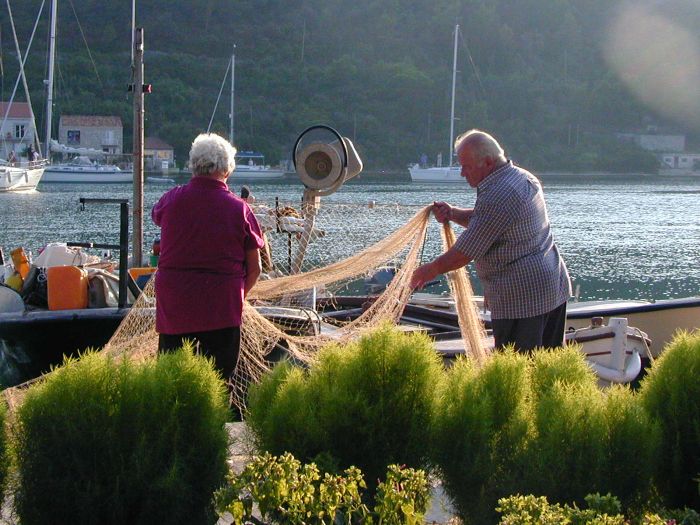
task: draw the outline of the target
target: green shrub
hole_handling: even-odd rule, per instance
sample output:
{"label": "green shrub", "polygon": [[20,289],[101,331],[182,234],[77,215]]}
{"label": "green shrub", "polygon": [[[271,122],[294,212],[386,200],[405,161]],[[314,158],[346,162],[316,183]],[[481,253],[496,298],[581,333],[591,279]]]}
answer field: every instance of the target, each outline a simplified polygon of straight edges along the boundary
{"label": "green shrub", "polygon": [[661,422],[662,442],[660,449],[659,469],[656,481],[667,502],[674,507],[688,506],[700,509],[700,494],[695,480],[700,472],[700,332],[678,334],[654,363],[647,377],[642,381],[641,398],[652,417]]}
{"label": "green shrub", "polygon": [[435,402],[436,388],[441,378],[441,364],[429,338],[422,334],[405,334],[387,324],[345,347],[331,346],[320,352],[317,361],[306,371],[276,371],[250,390],[247,421],[256,438],[259,448],[278,455],[288,451],[305,462],[311,462],[322,453],[328,463],[335,463],[340,469],[355,465],[363,470],[371,487],[385,472],[388,464],[404,464],[414,468],[426,466],[431,418]]}
{"label": "green shrub", "polygon": [[536,397],[546,394],[558,383],[589,386],[596,384],[596,376],[583,357],[579,347],[573,345],[551,350],[539,350],[534,352],[532,356],[532,378],[533,392]]}
{"label": "green shrub", "polygon": [[99,353],[88,353],[79,360],[57,370],[44,381],[31,388],[18,412],[14,436],[20,483],[15,498],[18,515],[23,524],[56,523],[134,524],[143,523],[212,523],[211,495],[224,480],[228,439],[224,425],[229,416],[225,387],[208,361],[192,354],[190,347],[138,365],[126,360],[113,360]]}
{"label": "green shrub", "polygon": [[513,352],[494,354],[482,369],[477,369],[471,360],[461,360],[450,370],[435,417],[434,428],[433,458],[440,471],[444,486],[460,516],[468,523],[492,523],[496,521],[494,510],[498,498],[513,493],[522,477],[521,460],[522,450],[528,441],[531,428],[529,375],[527,357]]}
{"label": "green shrub", "polygon": [[588,508],[579,508],[575,503],[572,507],[567,504],[550,504],[546,497],[524,496],[517,495],[499,500],[497,511],[503,514],[499,525],[559,525],[563,524],[578,525],[696,525],[700,523],[700,515],[691,509],[675,510],[671,511],[662,509],[655,512],[647,510],[640,512],[638,516],[624,517],[620,501],[609,493],[603,496],[597,493],[587,495],[584,499]]}
{"label": "green shrub", "polygon": [[528,492],[547,495],[550,499],[559,502],[572,500],[582,502],[585,495],[594,490],[599,490],[602,477],[608,475],[604,472],[606,427],[603,395],[595,385],[580,385],[555,382],[553,386],[539,396],[535,411],[536,436],[528,446],[526,475]]}
{"label": "green shrub", "polygon": [[607,433],[604,446],[605,456],[600,491],[615,493],[621,500],[625,508],[636,507],[649,500],[653,487],[653,479],[658,460],[660,444],[660,425],[650,417],[643,406],[639,395],[627,386],[617,385],[606,390],[604,411],[607,428]]}
{"label": "green shrub", "polygon": [[216,506],[220,514],[228,512],[232,515],[234,524],[247,523],[254,518],[253,511],[256,504],[260,516],[268,523],[299,525],[348,524],[353,523],[395,525],[421,525],[429,502],[429,485],[425,472],[389,465],[385,480],[378,485],[373,513],[363,502],[362,493],[366,486],[361,471],[355,467],[348,468],[340,476],[326,473],[322,476],[315,464],[302,464],[289,453],[278,457],[265,453],[256,457],[238,474],[231,472],[228,477],[228,484],[215,493]]}

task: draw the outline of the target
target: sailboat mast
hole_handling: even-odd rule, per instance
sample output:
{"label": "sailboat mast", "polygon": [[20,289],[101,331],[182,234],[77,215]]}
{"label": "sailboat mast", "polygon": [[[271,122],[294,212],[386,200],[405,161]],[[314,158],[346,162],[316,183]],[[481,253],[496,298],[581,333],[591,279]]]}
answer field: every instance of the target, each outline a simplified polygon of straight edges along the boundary
{"label": "sailboat mast", "polygon": [[235,77],[235,54],[231,54],[231,79],[230,102],[230,112],[229,116],[230,120],[229,139],[229,143],[233,144],[234,138],[234,99]]}
{"label": "sailboat mast", "polygon": [[452,167],[453,163],[454,126],[455,96],[455,95],[457,64],[457,55],[458,43],[459,25],[455,25],[455,31],[453,61],[452,83],[451,102],[450,129],[450,140],[448,149],[449,155],[449,167]]}
{"label": "sailboat mast", "polygon": [[46,113],[45,153],[44,151],[45,158],[50,159],[50,144],[52,129],[53,86],[54,80],[55,46],[57,17],[57,0],[52,0],[50,18],[50,31],[49,44],[47,88]]}

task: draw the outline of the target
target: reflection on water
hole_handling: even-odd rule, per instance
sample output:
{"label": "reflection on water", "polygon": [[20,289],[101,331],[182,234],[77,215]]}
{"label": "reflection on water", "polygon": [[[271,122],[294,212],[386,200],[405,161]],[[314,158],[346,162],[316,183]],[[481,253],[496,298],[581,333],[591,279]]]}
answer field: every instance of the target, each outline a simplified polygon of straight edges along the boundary
{"label": "reflection on water", "polygon": [[[656,299],[700,295],[700,277],[700,180],[611,177],[590,179],[569,177],[545,178],[543,183],[555,236],[569,267],[575,285],[580,285],[580,299]],[[423,206],[441,199],[460,206],[472,206],[476,194],[464,183],[437,185],[411,183],[407,178],[382,178],[364,175],[351,181],[337,193],[323,198],[318,224],[325,234],[310,255],[320,263],[333,261],[349,256],[379,240],[402,225]],[[38,191],[24,194],[0,194],[0,244],[7,255],[14,247],[23,246],[36,254],[39,248],[49,242],[72,241],[114,243],[118,240],[119,210],[118,205],[93,205],[79,212],[78,197],[132,199],[131,186],[126,184],[100,185],[40,184]],[[274,207],[276,198],[283,204],[299,205],[303,188],[298,181],[291,179],[249,185],[258,202]],[[145,183],[144,242],[147,248],[159,230],[150,222],[150,210],[155,201],[171,186]],[[441,252],[439,230],[433,220],[422,257],[426,260]],[[284,258],[289,240],[281,237],[275,250]],[[234,176],[228,183],[237,194],[240,187]]]}

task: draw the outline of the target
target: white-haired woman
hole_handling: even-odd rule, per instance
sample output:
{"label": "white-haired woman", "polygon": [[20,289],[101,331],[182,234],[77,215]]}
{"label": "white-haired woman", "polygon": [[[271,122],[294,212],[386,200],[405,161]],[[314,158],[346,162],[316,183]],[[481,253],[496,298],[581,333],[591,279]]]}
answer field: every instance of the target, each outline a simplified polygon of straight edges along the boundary
{"label": "white-haired woman", "polygon": [[193,175],[188,184],[173,189],[164,194],[152,210],[152,220],[161,228],[160,255],[155,284],[157,302],[156,313],[156,329],[159,334],[159,351],[165,352],[180,348],[184,340],[193,340],[202,354],[213,357],[224,379],[228,380],[235,368],[239,354],[241,317],[244,298],[256,282],[261,272],[260,249],[264,245],[262,234],[254,214],[244,201],[229,190],[226,181],[235,168],[235,148],[226,140],[216,134],[200,134],[191,146],[189,162]]}

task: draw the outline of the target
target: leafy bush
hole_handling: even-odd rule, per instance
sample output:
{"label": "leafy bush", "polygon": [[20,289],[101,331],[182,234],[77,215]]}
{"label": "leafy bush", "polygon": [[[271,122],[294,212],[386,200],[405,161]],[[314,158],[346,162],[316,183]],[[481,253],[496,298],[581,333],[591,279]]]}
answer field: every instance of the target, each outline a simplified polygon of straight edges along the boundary
{"label": "leafy bush", "polygon": [[513,493],[522,477],[520,458],[523,448],[529,439],[531,423],[530,408],[530,390],[527,358],[521,354],[507,352],[494,355],[481,370],[470,360],[460,360],[449,372],[434,421],[433,459],[440,471],[444,486],[460,516],[467,522],[482,523],[494,523],[496,517],[493,509],[499,497]]}
{"label": "leafy bush", "polygon": [[18,412],[14,435],[18,469],[21,481],[14,500],[23,525],[43,523],[182,523],[212,523],[211,494],[225,480],[228,437],[223,426],[229,416],[225,387],[208,361],[192,354],[190,348],[175,353],[163,355],[156,360],[137,365],[127,360],[116,361],[98,353],[89,353],[57,370],[44,381],[31,388]]}
{"label": "leafy bush", "polygon": [[429,485],[424,472],[391,465],[388,470],[386,480],[379,484],[375,497],[376,504],[372,513],[362,501],[362,492],[366,487],[361,471],[354,467],[347,468],[342,475],[321,474],[315,464],[302,464],[289,453],[278,457],[265,453],[254,458],[239,475],[230,472],[227,485],[215,493],[216,508],[221,514],[228,512],[232,515],[234,524],[242,524],[253,519],[254,504],[257,504],[260,516],[268,522],[295,525],[348,524],[352,523],[396,525],[408,524],[421,525],[429,500]]}
{"label": "leafy bush", "polygon": [[641,398],[652,417],[661,422],[662,440],[660,451],[659,470],[656,481],[667,502],[674,507],[688,506],[700,509],[700,494],[695,480],[700,472],[700,364],[700,332],[678,334],[654,363],[648,375],[642,383]]}
{"label": "leafy bush", "polygon": [[517,495],[499,500],[497,511],[503,514],[499,525],[558,525],[562,524],[585,525],[694,525],[700,523],[700,515],[694,511],[689,509],[672,511],[662,510],[655,513],[649,512],[643,512],[639,517],[627,518],[623,517],[620,501],[609,493],[603,496],[597,493],[588,495],[584,498],[588,508],[581,509],[574,505],[550,504],[546,497],[524,496]]}
{"label": "leafy bush", "polygon": [[429,338],[422,334],[405,334],[387,324],[347,346],[333,345],[321,351],[316,362],[306,371],[288,369],[276,370],[251,390],[246,421],[256,437],[258,448],[276,454],[290,452],[305,462],[314,461],[320,453],[324,455],[326,464],[344,468],[354,465],[362,469],[372,487],[385,472],[388,464],[403,464],[413,467],[424,467],[427,463],[431,418],[434,409],[436,388],[441,378],[441,364]]}

